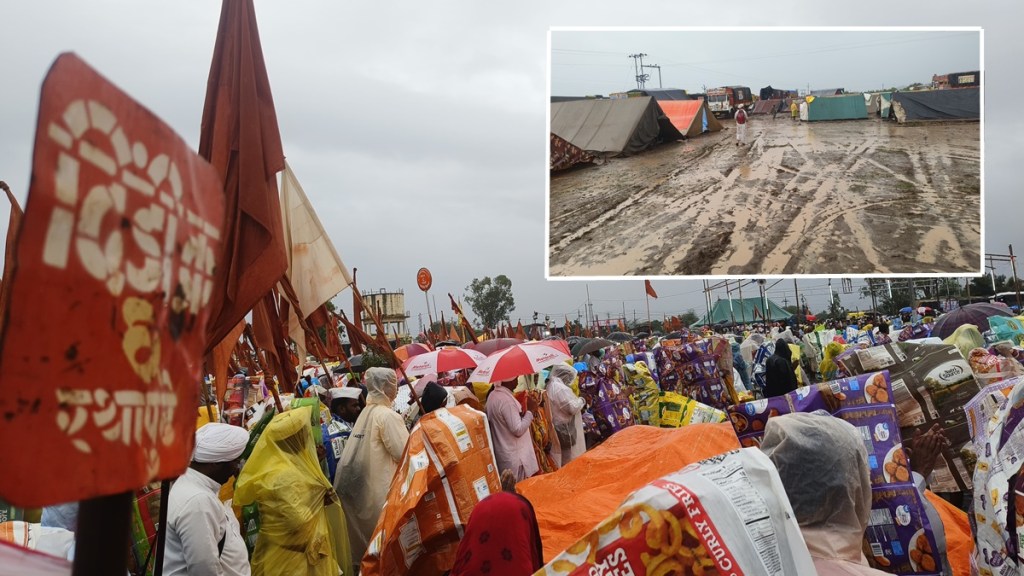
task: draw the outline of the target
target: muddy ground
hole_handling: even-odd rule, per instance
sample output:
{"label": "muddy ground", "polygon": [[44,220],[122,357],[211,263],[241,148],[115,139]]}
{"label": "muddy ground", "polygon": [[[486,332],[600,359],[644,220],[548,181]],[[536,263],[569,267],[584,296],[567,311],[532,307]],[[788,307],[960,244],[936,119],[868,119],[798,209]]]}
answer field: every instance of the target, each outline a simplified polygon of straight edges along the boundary
{"label": "muddy ground", "polygon": [[764,274],[969,273],[980,270],[980,124],[975,122],[904,126],[875,119],[837,122],[795,122],[781,115],[776,119],[756,115],[748,125],[746,146],[737,147],[733,121],[724,119],[725,130],[680,143],[667,144],[632,157],[611,159],[604,165],[573,169],[550,177],[550,272],[552,276]]}

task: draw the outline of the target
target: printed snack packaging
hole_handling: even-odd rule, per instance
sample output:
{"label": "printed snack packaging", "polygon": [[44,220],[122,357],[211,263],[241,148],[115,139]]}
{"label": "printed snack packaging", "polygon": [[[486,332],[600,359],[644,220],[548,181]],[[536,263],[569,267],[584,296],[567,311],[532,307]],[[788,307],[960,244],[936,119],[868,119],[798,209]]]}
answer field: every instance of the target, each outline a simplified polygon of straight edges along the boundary
{"label": "printed snack packaging", "polygon": [[867,450],[872,490],[872,507],[864,542],[865,555],[873,568],[903,576],[916,575],[937,576],[941,571],[934,534],[926,516],[922,497],[915,487],[907,458],[902,448],[902,440],[888,372],[882,371],[805,387],[785,395],[741,404],[727,409],[742,446],[759,446],[768,418],[791,413],[824,410],[856,427],[864,440]]}
{"label": "printed snack packaging", "polygon": [[968,362],[954,345],[942,344],[925,344],[901,343],[879,346],[858,350],[841,361],[852,375],[883,370],[889,371],[892,389],[891,399],[896,407],[902,437],[912,438],[917,430],[926,431],[938,422],[951,444],[934,470],[930,487],[935,492],[971,491],[971,475],[960,451],[973,440],[965,407],[981,390]]}
{"label": "printed snack packaging", "polygon": [[1020,473],[1024,458],[1024,389],[1023,380],[1017,382],[1000,411],[995,416],[978,457],[974,473],[973,514],[969,517],[975,540],[973,562],[982,576],[999,576],[1020,573],[1022,557],[1020,539],[1024,532],[1024,489]]}
{"label": "printed snack packaging", "polygon": [[152,575],[154,571],[152,559],[159,521],[160,496],[161,494],[160,483],[156,482],[137,490],[132,504],[131,547],[132,555],[131,559],[137,569],[138,574]]}
{"label": "printed snack packaging", "polygon": [[714,575],[780,576],[786,574],[816,574],[814,567],[775,467],[759,449],[744,449],[729,452],[697,463],[657,480],[635,492],[609,517],[545,566],[538,574],[547,576]]}
{"label": "printed snack packaging", "polygon": [[499,476],[492,452],[492,445],[486,415],[467,406],[437,409],[422,417],[412,431],[401,462],[391,483],[388,497],[361,567],[361,574],[386,576],[412,574],[427,576],[440,576],[452,568],[464,528],[476,503],[501,489]]}
{"label": "printed snack packaging", "polygon": [[622,386],[612,378],[608,376],[591,372],[579,372],[579,378],[580,396],[587,402],[584,417],[584,423],[588,432],[597,433],[603,440],[622,429],[635,424],[630,400]]}
{"label": "printed snack packaging", "polygon": [[710,341],[705,340],[697,342],[682,344],[678,346],[663,346],[655,351],[660,378],[659,382],[662,390],[668,392],[678,392],[705,404],[718,408],[724,408],[732,403],[731,396],[722,378],[718,364],[718,357],[710,351]]}
{"label": "printed snack packaging", "polygon": [[634,388],[630,398],[633,413],[638,424],[660,426],[659,405],[660,389],[643,361],[626,366],[626,382]]}
{"label": "printed snack packaging", "polygon": [[716,423],[723,422],[727,419],[727,415],[724,411],[716,409],[679,394],[671,392],[661,393],[659,403],[660,411],[659,415],[660,427],[667,428],[676,428],[690,424],[703,423]]}

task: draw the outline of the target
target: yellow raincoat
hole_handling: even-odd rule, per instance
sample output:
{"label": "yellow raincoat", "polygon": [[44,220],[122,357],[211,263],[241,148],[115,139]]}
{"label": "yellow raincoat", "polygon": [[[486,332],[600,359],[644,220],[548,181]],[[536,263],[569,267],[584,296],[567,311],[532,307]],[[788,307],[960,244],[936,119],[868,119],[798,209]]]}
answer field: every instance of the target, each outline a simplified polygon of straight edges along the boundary
{"label": "yellow raincoat", "polygon": [[251,562],[252,575],[296,575],[337,576],[341,567],[347,572],[352,562],[343,511],[332,486],[324,476],[318,463],[310,426],[311,408],[303,407],[284,412],[274,417],[264,432],[239,476],[235,491],[234,505],[239,508],[256,502],[260,517],[260,530]]}

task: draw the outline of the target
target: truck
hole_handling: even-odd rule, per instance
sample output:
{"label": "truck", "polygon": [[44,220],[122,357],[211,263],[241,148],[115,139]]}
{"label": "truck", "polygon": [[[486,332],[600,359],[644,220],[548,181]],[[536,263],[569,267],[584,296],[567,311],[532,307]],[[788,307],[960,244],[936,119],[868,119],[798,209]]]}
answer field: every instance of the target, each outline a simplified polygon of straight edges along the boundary
{"label": "truck", "polygon": [[732,118],[740,104],[750,105],[753,101],[752,94],[750,88],[745,86],[728,86],[726,87],[712,88],[707,91],[707,95],[708,107],[717,118]]}

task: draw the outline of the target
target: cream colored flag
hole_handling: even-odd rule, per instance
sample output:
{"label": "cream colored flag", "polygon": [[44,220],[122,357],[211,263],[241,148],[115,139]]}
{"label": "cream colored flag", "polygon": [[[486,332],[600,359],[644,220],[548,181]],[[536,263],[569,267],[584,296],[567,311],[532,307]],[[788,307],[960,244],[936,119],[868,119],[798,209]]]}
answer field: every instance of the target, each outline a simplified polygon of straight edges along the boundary
{"label": "cream colored flag", "polygon": [[307,317],[317,308],[353,283],[351,277],[289,165],[286,163],[282,173],[281,196],[284,234],[288,256],[288,266],[287,275],[295,291],[302,314]]}
{"label": "cream colored flag", "polygon": [[[282,173],[281,192],[282,219],[288,260],[287,275],[295,291],[301,312],[306,318],[320,306],[352,284],[351,276],[322,225],[290,166],[286,163]],[[301,367],[306,361],[305,335],[293,306],[289,313],[289,337],[296,342]]]}

